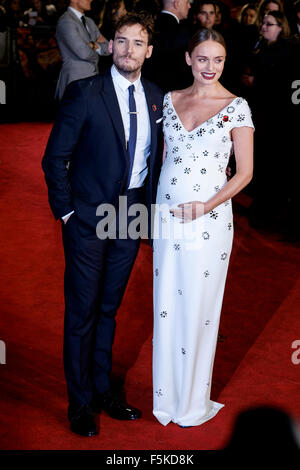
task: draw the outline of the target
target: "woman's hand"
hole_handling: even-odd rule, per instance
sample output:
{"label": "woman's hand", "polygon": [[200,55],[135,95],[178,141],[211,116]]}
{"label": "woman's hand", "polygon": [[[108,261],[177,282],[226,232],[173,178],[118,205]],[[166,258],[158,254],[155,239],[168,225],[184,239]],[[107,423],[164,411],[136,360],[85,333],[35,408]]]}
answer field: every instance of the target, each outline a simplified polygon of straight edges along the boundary
{"label": "woman's hand", "polygon": [[192,201],[184,203],[178,204],[177,208],[169,210],[173,217],[175,217],[181,219],[181,223],[187,223],[191,222],[205,214],[205,203],[204,203],[200,201]]}

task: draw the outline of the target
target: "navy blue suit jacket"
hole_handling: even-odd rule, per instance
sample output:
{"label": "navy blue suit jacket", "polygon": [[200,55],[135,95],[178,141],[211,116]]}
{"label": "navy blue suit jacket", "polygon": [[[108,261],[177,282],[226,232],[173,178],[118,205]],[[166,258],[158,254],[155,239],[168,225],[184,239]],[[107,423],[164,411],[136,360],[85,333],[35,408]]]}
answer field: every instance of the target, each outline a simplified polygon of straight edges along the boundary
{"label": "navy blue suit jacket", "polygon": [[[42,163],[48,190],[50,206],[55,217],[59,218],[74,210],[77,215],[93,224],[97,222],[96,215],[96,207],[102,203],[110,203],[117,207],[119,195],[124,192],[129,166],[129,158],[126,146],[123,123],[110,71],[109,69],[104,75],[99,75],[72,82],[67,88],[60,106],[58,114],[50,135]],[[149,170],[147,180],[147,204],[150,211],[150,205],[155,202],[156,193],[162,157],[162,111],[163,95],[160,89],[154,84],[143,79],[142,80],[149,112],[151,127],[151,152],[148,166]]]}

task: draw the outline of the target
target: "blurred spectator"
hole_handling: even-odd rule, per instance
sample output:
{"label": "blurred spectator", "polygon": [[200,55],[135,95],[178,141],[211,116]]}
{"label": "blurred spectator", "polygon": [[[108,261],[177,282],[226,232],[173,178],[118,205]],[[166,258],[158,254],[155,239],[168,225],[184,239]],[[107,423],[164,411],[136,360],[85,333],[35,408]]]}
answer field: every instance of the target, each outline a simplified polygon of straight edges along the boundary
{"label": "blurred spectator", "polygon": [[29,26],[48,26],[55,25],[57,21],[57,14],[55,6],[53,4],[45,5],[42,0],[31,0],[32,7],[24,12],[24,22]]}
{"label": "blurred spectator", "polygon": [[256,23],[259,29],[261,27],[264,16],[269,12],[267,11],[279,11],[283,13],[283,5],[281,1],[282,0],[261,0],[258,7]]}
{"label": "blurred spectator", "polygon": [[23,10],[22,11],[20,0],[8,0],[6,8],[7,26],[8,26],[12,28],[16,28],[20,26],[23,26],[24,23],[24,19]]}
{"label": "blurred spectator", "polygon": [[63,96],[66,87],[70,82],[90,76],[95,75],[99,72],[98,63],[99,59],[99,55],[108,55],[108,41],[104,39],[93,20],[84,16],[84,11],[90,10],[91,0],[71,0],[68,9],[59,20],[56,31],[56,38],[61,54],[63,62],[58,81],[56,91],[56,97],[59,101]]}
{"label": "blurred spectator", "polygon": [[240,14],[240,20],[241,24],[247,26],[255,24],[257,16],[257,9],[255,4],[247,4],[243,6],[243,7]]}
{"label": "blurred spectator", "polygon": [[255,167],[253,180],[255,193],[251,210],[251,221],[253,226],[278,230],[284,233],[287,238],[299,237],[299,219],[295,216],[299,207],[299,191],[298,176],[300,168],[298,152],[294,152],[298,146],[299,108],[292,100],[292,83],[300,77],[300,42],[289,38],[290,29],[286,17],[278,10],[269,12],[263,19],[261,31],[263,38],[255,58],[254,67],[254,86],[253,93],[255,100],[252,107],[256,129]]}
{"label": "blurred spectator", "polygon": [[[230,440],[224,450],[239,453],[241,452],[244,457],[248,456],[261,457],[271,457],[279,453],[284,457],[295,456],[294,452],[299,456],[300,444],[300,433],[299,424],[285,412],[275,408],[264,406],[260,406],[243,411],[238,416]],[[286,453],[282,454],[283,450]]]}
{"label": "blurred spectator", "polygon": [[188,86],[192,83],[192,75],[190,69],[187,65],[185,59],[185,55],[191,34],[186,25],[181,22],[187,18],[191,3],[187,0],[163,0],[163,9],[158,15],[155,24],[155,32],[153,40],[153,52],[152,56],[144,65],[144,76],[157,84],[166,92],[171,90],[184,88]]}
{"label": "blurred spectator", "polygon": [[213,1],[205,0],[196,0],[193,5],[192,10],[193,18],[194,32],[196,32],[202,28],[213,29],[216,19],[216,6]]}
{"label": "blurred spectator", "polygon": [[291,20],[291,26],[292,34],[293,34],[295,38],[300,39],[300,0],[298,0],[294,5],[293,12]]}
{"label": "blurred spectator", "polygon": [[119,18],[125,14],[126,14],[126,9],[125,4],[123,0],[111,0],[106,2],[103,11],[102,23],[100,25],[101,32],[107,40],[113,39],[114,35],[114,31],[115,25]]}

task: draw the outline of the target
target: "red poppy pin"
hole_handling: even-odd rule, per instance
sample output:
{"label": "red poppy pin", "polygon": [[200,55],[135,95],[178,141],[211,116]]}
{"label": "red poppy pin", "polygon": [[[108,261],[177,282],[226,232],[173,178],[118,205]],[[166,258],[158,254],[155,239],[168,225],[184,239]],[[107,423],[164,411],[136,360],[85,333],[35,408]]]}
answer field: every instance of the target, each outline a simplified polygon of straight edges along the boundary
{"label": "red poppy pin", "polygon": [[154,112],[157,111],[157,106],[154,104],[153,103],[152,108]]}
{"label": "red poppy pin", "polygon": [[229,116],[225,115],[223,117],[223,121],[226,122],[227,122],[229,118],[227,117]]}

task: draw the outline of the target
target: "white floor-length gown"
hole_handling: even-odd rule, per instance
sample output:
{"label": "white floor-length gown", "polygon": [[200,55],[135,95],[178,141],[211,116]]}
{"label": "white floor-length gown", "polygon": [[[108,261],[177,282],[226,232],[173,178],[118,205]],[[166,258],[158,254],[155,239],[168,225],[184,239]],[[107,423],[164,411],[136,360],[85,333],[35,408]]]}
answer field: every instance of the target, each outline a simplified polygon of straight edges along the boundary
{"label": "white floor-length gown", "polygon": [[250,109],[245,99],[237,97],[225,108],[190,132],[185,129],[173,105],[170,92],[164,98],[164,131],[167,153],[161,172],[156,203],[154,253],[154,326],[153,349],[153,378],[154,414],[161,424],[166,425],[171,421],[182,426],[197,426],[214,417],[223,405],[210,400],[212,373],[224,290],[233,237],[233,225],[231,200],[226,201],[207,214],[188,224],[181,224],[179,219],[171,216],[168,210],[180,203],[197,200],[204,202],[214,196],[227,182],[226,169],[232,149],[230,132],[234,127],[253,126]]}

